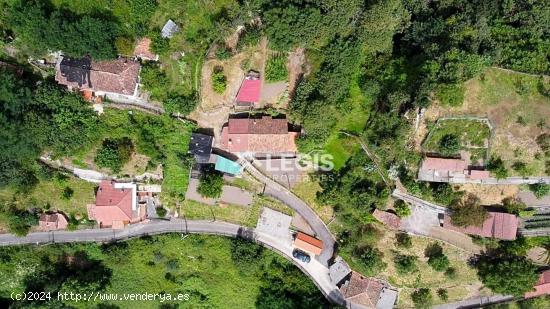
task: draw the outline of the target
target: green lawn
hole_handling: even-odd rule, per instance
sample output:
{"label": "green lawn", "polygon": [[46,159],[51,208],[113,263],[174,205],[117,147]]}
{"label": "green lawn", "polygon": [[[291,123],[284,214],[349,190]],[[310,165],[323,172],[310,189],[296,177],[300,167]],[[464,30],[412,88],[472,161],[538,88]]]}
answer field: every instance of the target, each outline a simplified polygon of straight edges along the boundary
{"label": "green lawn", "polygon": [[[121,295],[125,293],[145,293],[188,294],[188,300],[176,303],[167,301],[163,305],[177,305],[181,308],[254,308],[258,302],[269,303],[277,307],[277,294],[272,294],[267,285],[272,280],[282,283],[279,287],[287,298],[303,298],[315,302],[315,307],[322,306],[322,296],[309,279],[283,258],[267,250],[261,250],[259,255],[247,264],[241,265],[232,255],[232,239],[212,236],[188,235],[183,239],[179,233],[131,240],[110,245],[88,244],[13,247],[4,249],[0,263],[0,297],[8,299],[12,292],[22,292],[31,285],[38,291],[45,289],[53,290],[50,306],[61,307],[61,303],[57,302],[57,291],[88,293],[95,290],[100,286],[104,286],[103,293],[115,293]],[[62,302],[77,308],[91,308],[103,304],[115,305],[119,308],[159,308],[161,302],[157,300],[102,302],[93,299],[89,302]],[[162,308],[176,308],[171,306]]]}
{"label": "green lawn", "polygon": [[[37,186],[28,193],[16,193],[12,188],[5,188],[0,191],[0,200],[9,200],[15,197],[22,209],[26,209],[30,207],[39,207],[45,209],[61,211],[68,215],[73,214],[79,214],[85,216],[87,212],[86,205],[95,202],[94,190],[96,185],[71,176],[65,177],[54,177],[48,178],[41,177]],[[63,190],[68,187],[75,191],[70,199],[63,199]]]}

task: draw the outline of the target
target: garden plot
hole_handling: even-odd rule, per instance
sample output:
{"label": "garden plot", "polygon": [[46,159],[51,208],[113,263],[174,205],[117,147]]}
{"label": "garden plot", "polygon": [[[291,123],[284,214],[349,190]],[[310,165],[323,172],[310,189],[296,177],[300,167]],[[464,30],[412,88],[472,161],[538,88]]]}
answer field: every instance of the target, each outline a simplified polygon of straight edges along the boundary
{"label": "garden plot", "polygon": [[487,161],[487,153],[489,146],[489,141],[491,134],[491,130],[490,125],[486,119],[466,118],[445,118],[438,120],[430,131],[423,145],[423,151],[426,153],[437,154],[447,156],[457,156],[465,153],[469,154],[472,163],[482,165]]}
{"label": "garden plot", "polygon": [[550,100],[548,93],[550,86],[550,78],[511,72],[491,67],[478,77],[465,83],[464,103],[456,107],[444,106],[436,102],[424,113],[426,122],[434,121],[439,118],[450,115],[487,117],[494,127],[490,150],[490,156],[499,157],[503,160],[510,176],[527,175],[550,175],[550,162],[549,151],[545,152],[539,141],[544,134],[550,134]]}

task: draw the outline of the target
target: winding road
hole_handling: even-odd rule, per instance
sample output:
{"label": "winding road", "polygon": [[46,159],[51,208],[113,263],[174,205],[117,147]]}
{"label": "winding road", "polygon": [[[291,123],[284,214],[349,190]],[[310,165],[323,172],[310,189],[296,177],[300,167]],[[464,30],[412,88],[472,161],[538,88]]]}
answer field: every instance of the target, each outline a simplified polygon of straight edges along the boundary
{"label": "winding road", "polygon": [[296,211],[310,226],[316,235],[323,243],[324,247],[321,254],[317,256],[317,260],[327,267],[334,254],[335,239],[328,228],[316,213],[303,201],[284,186],[261,173],[248,159],[241,157],[237,162],[249,173],[261,182],[265,184],[264,194],[268,195],[280,201]]}
{"label": "winding road", "polygon": [[146,223],[133,225],[121,230],[105,229],[91,229],[71,231],[62,230],[58,231],[31,233],[24,237],[20,237],[10,234],[0,234],[0,246],[34,244],[85,242],[109,242],[123,240],[131,238],[168,233],[177,233],[186,234],[193,233],[218,235],[232,237],[239,237],[254,241],[278,253],[294,264],[313,281],[328,300],[336,304],[344,305],[345,301],[338,289],[330,280],[328,267],[313,258],[310,263],[304,263],[293,258],[291,244],[270,235],[245,227],[229,223],[217,221],[192,221],[180,219],[174,219],[169,221],[157,220]]}

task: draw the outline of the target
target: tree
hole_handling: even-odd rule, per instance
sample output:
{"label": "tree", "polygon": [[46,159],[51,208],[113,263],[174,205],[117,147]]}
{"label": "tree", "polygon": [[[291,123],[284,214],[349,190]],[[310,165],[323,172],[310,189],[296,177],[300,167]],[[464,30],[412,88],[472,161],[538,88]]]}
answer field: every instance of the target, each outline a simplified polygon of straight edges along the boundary
{"label": "tree", "polygon": [[403,255],[399,254],[394,257],[394,261],[396,269],[399,274],[408,274],[417,271],[417,266],[416,264],[417,258],[416,256],[408,255]]}
{"label": "tree", "polygon": [[526,204],[517,199],[516,199],[512,197],[508,197],[504,199],[503,198],[502,203],[504,208],[505,208],[507,212],[512,214],[519,215],[521,211],[525,210],[526,208]]}
{"label": "tree", "polygon": [[532,191],[537,198],[541,198],[549,194],[550,192],[550,185],[548,184],[541,183],[538,183],[534,184],[530,184],[529,187],[530,191]]}
{"label": "tree", "polygon": [[508,177],[508,172],[501,158],[497,157],[492,157],[489,161],[487,165],[487,169],[495,174],[496,178],[498,179],[502,179]]}
{"label": "tree", "polygon": [[74,190],[70,187],[66,186],[68,187],[65,187],[62,194],[62,198],[66,200],[70,200],[72,197],[74,193]]}
{"label": "tree", "polygon": [[483,257],[476,265],[478,275],[483,284],[492,290],[493,292],[506,295],[511,294],[517,296],[523,296],[525,292],[530,291],[538,279],[537,267],[528,261],[524,257],[510,256],[504,256],[495,258]]}
{"label": "tree", "polygon": [[444,155],[448,156],[457,154],[460,150],[461,145],[460,144],[460,139],[457,135],[453,134],[446,134],[440,139],[439,144],[439,151]]}
{"label": "tree", "polygon": [[231,240],[231,256],[233,263],[238,266],[239,269],[244,272],[257,270],[263,257],[264,252],[263,247],[259,245],[248,240],[237,237]]}
{"label": "tree", "polygon": [[485,220],[488,216],[486,209],[480,205],[480,201],[478,197],[472,194],[467,194],[464,198],[455,201],[450,207],[452,211],[451,216],[451,221],[453,225],[464,227],[469,226],[481,226]]}
{"label": "tree", "polygon": [[217,93],[221,94],[225,91],[227,83],[227,79],[225,75],[224,74],[223,67],[219,66],[216,66],[213,71],[211,77],[213,90]]}
{"label": "tree", "polygon": [[412,240],[410,236],[406,233],[401,232],[396,234],[396,242],[397,246],[403,248],[408,249],[412,247]]}
{"label": "tree", "polygon": [[430,245],[426,248],[425,253],[426,257],[428,257],[428,263],[434,270],[442,272],[449,268],[450,263],[448,258],[443,252],[443,248],[439,244],[435,243]]}
{"label": "tree", "polygon": [[437,290],[437,294],[441,300],[446,302],[448,299],[448,292],[447,290],[443,288],[440,288]]}
{"label": "tree", "polygon": [[105,139],[102,144],[102,147],[98,151],[94,160],[95,163],[100,167],[110,168],[114,173],[118,173],[121,169],[125,163],[129,161],[134,150],[134,146],[131,139],[127,137],[116,139]]}
{"label": "tree", "polygon": [[199,185],[196,191],[204,197],[211,198],[219,198],[222,192],[223,180],[223,176],[221,173],[214,170],[210,168],[203,171],[199,179]]}
{"label": "tree", "polygon": [[354,256],[359,258],[361,262],[361,265],[365,267],[364,270],[364,274],[368,276],[373,276],[378,273],[384,270],[388,266],[383,260],[383,254],[378,249],[368,246],[364,246],[366,247],[357,248]]}
{"label": "tree", "polygon": [[402,218],[407,217],[411,214],[411,211],[408,205],[402,200],[397,200],[394,204],[394,208],[397,215]]}
{"label": "tree", "polygon": [[156,207],[155,209],[156,213],[159,218],[164,218],[166,216],[167,212],[166,208],[165,208],[161,206],[160,207]]}
{"label": "tree", "polygon": [[432,300],[432,295],[430,290],[426,288],[422,288],[414,291],[411,295],[411,297],[416,308],[430,308],[432,304],[433,298]]}

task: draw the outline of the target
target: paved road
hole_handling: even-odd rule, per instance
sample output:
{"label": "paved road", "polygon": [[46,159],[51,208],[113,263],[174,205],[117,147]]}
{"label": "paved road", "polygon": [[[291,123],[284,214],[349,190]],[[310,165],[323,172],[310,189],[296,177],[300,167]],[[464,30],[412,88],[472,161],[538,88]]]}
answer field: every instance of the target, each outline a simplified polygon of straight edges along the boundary
{"label": "paved road", "polygon": [[514,299],[514,296],[496,295],[490,296],[483,296],[456,302],[439,305],[434,306],[433,309],[455,309],[459,308],[463,309],[470,308],[479,308],[482,306],[486,306],[494,304],[505,303],[510,301]]}
{"label": "paved road", "polygon": [[316,213],[304,202],[285,187],[263,174],[252,164],[244,158],[240,158],[238,161],[245,169],[248,172],[253,176],[266,185],[264,194],[271,196],[287,205],[301,215],[312,228],[316,235],[324,244],[324,248],[321,254],[317,258],[324,266],[328,267],[329,263],[333,256],[334,252],[335,239],[328,228]]}
{"label": "paved road", "polygon": [[417,197],[407,193],[401,191],[397,189],[396,189],[392,192],[392,196],[398,199],[401,199],[412,204],[417,206],[429,208],[435,212],[440,213],[444,213],[448,212],[448,209],[444,207],[438,205],[421,199]]}
{"label": "paved road", "polygon": [[243,238],[255,241],[280,254],[293,263],[313,281],[329,301],[342,305],[346,303],[336,286],[332,284],[329,275],[329,268],[314,259],[306,265],[292,257],[292,247],[290,243],[267,234],[237,225],[218,221],[194,221],[175,219],[170,221],[158,220],[130,226],[123,230],[103,229],[94,229],[71,231],[37,232],[31,233],[24,237],[20,237],[10,234],[0,234],[0,246],[33,244],[84,242],[108,242],[143,236],[174,232],[187,234],[192,233],[209,234]]}

